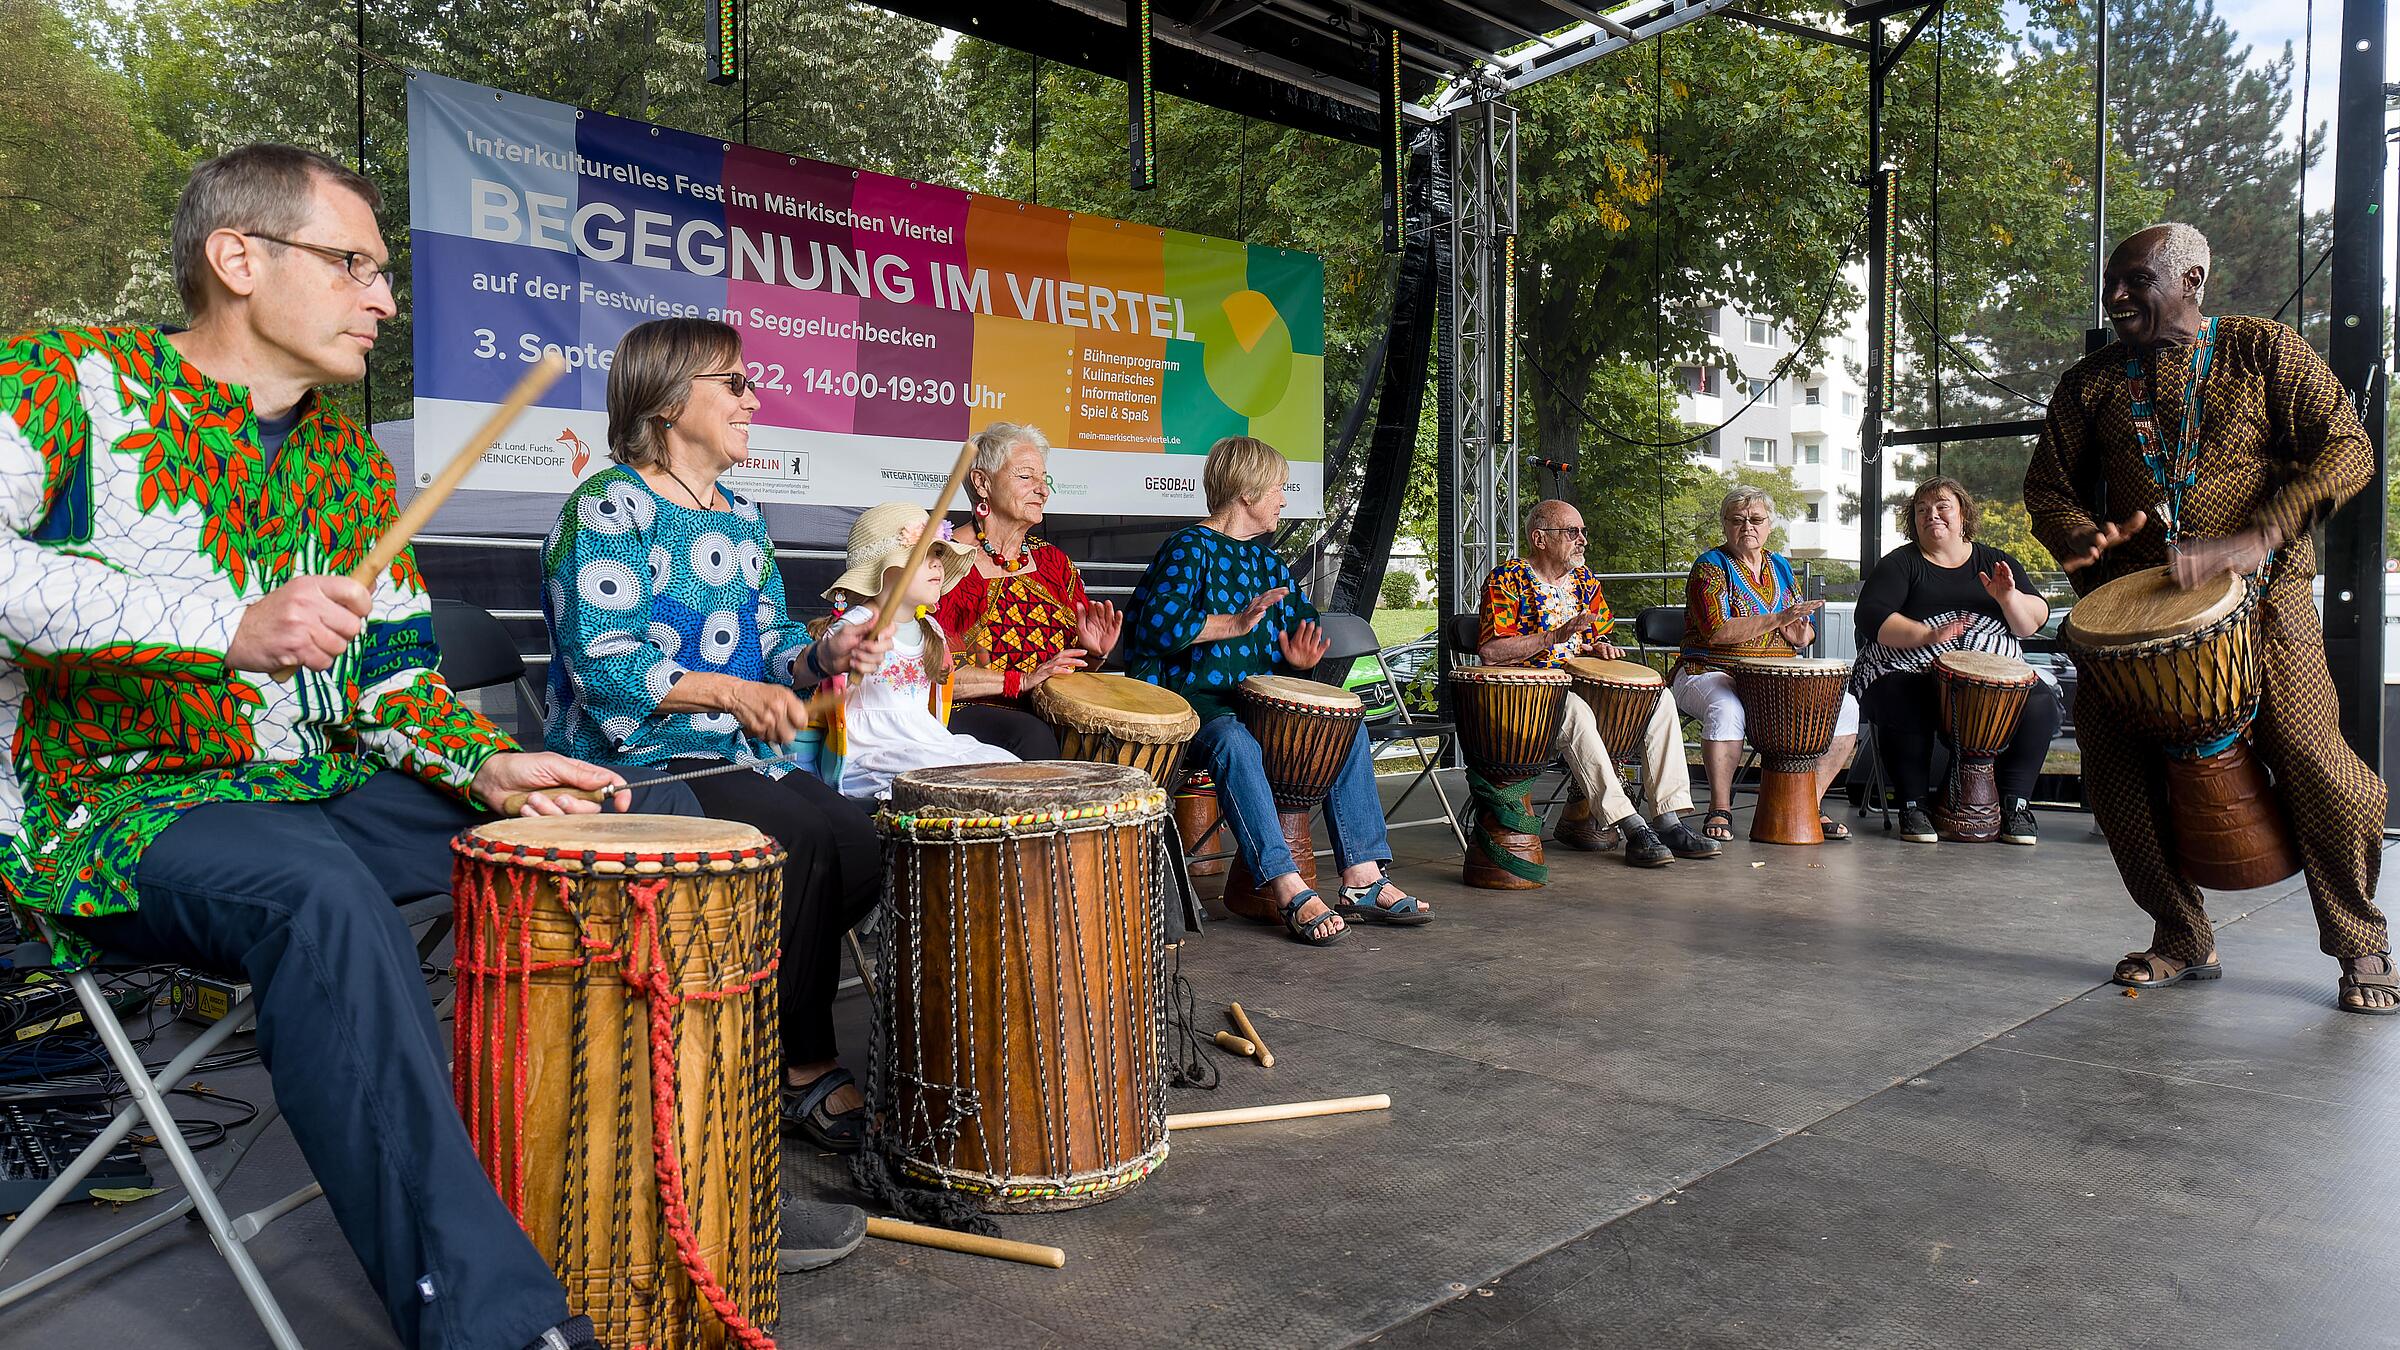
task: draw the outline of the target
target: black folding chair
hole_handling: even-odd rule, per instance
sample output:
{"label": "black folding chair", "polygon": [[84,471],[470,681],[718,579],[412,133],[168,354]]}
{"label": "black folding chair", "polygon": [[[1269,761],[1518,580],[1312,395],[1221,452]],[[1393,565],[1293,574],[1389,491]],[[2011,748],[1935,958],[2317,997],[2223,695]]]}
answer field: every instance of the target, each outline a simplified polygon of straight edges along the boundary
{"label": "black folding chair", "polygon": [[521,742],[537,745],[541,738],[541,723],[546,714],[543,696],[533,683],[523,656],[507,628],[489,612],[469,602],[436,598],[432,603],[435,638],[441,652],[441,674],[454,691],[477,691],[511,684],[518,699],[515,733]]}
{"label": "black folding chair", "polygon": [[[1424,741],[1435,742],[1433,753],[1422,758],[1422,766],[1386,811],[1388,830],[1441,824],[1449,825],[1463,850],[1467,842],[1439,773],[1457,733],[1454,721],[1413,715],[1388,667],[1381,664],[1381,644],[1368,620],[1350,613],[1326,613],[1319,615],[1318,625],[1329,645],[1324,661],[1342,669],[1360,658],[1374,656],[1378,661],[1382,682],[1392,702],[1392,714],[1368,721],[1366,727],[1373,749],[1398,741],[1413,741],[1422,756]],[[1430,783],[1445,808],[1442,816],[1408,820],[1393,819],[1418,786]]]}

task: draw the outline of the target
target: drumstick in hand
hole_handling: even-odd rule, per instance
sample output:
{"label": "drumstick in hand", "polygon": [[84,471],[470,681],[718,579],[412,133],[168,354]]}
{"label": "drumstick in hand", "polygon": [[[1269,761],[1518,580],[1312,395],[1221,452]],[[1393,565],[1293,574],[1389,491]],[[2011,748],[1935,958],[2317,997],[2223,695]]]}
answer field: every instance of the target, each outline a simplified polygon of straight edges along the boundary
{"label": "drumstick in hand", "polygon": [[[568,368],[557,351],[549,351],[525,374],[504,400],[427,486],[416,495],[349,575],[372,594],[380,577],[482,458],[484,452],[533,401],[545,392]],[[295,665],[271,672],[273,680],[290,681],[298,669]]]}

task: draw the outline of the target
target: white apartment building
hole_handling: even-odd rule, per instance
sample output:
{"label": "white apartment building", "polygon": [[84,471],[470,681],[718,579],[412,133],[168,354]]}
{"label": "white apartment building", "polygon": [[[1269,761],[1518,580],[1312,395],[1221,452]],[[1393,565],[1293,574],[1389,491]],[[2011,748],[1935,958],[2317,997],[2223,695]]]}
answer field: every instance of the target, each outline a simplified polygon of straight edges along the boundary
{"label": "white apartment building", "polygon": [[[1730,305],[1713,310],[1710,320],[1720,346],[1735,358],[1737,370],[1684,366],[1679,373],[1679,416],[1690,426],[1720,428],[1692,448],[1693,461],[1720,472],[1747,467],[1789,469],[1805,500],[1800,514],[1785,522],[1790,557],[1858,562],[1858,522],[1840,519],[1845,490],[1854,498],[1863,486],[1860,447],[1866,331],[1864,308],[1848,316],[1840,332],[1827,338],[1820,365],[1795,365],[1778,379],[1777,372],[1794,345],[1794,336],[1772,318],[1750,314]],[[1888,449],[1883,468],[1887,502],[1899,481]]]}

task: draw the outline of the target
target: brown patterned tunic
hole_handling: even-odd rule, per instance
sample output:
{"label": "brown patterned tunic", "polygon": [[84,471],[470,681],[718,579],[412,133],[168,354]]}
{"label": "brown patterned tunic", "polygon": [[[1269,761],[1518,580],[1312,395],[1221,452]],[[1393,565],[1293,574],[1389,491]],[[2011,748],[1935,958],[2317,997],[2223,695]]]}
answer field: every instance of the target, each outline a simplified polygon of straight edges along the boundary
{"label": "brown patterned tunic", "polygon": [[[2386,789],[2343,741],[2310,583],[2317,569],[2310,529],[2373,479],[2374,451],[2341,384],[2294,330],[2269,320],[2231,315],[2219,320],[2213,363],[2200,388],[2202,417],[2196,480],[2182,496],[2183,534],[2195,538],[2227,536],[2254,525],[2275,527],[2284,540],[2261,611],[2264,696],[2251,734],[2289,809],[2326,953],[2350,957],[2389,949],[2385,923],[2374,903]],[[2071,541],[2097,525],[2076,484],[2095,470],[2105,484],[2105,514],[2119,521],[2142,509],[2151,517],[2139,534],[2072,578],[2078,594],[2169,557],[2159,511],[2165,495],[2139,451],[2130,411],[2125,344],[2112,343],[2072,367],[2059,382],[2026,476],[2024,495],[2037,538],[2056,555],[2071,552]],[[2077,723],[2086,795],[2134,898],[2157,922],[2151,950],[2188,964],[2213,952],[2213,932],[2197,890],[2174,871],[2167,823],[2156,819],[2159,753],[2111,719],[2084,716]],[[2150,373],[2159,434],[2172,442],[2190,375],[2188,345],[2166,352]]]}

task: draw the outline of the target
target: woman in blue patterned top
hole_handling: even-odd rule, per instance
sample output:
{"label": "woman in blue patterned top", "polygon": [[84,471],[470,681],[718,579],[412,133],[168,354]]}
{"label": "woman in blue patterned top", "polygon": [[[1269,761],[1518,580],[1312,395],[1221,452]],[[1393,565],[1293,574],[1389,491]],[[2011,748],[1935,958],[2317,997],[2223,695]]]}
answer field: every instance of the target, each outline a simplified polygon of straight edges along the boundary
{"label": "woman in blue patterned top", "polygon": [[1316,666],[1328,647],[1315,622],[1317,612],[1265,538],[1282,515],[1289,466],[1279,452],[1254,437],[1230,437],[1215,442],[1204,465],[1203,480],[1211,515],[1169,537],[1139,583],[1124,632],[1131,674],[1182,694],[1204,721],[1190,748],[1218,784],[1219,803],[1246,868],[1258,879],[1295,939],[1324,946],[1345,931],[1344,917],[1413,927],[1431,921],[1431,906],[1403,893],[1384,875],[1390,852],[1366,733],[1362,725],[1327,800],[1326,816],[1342,874],[1343,902],[1332,907],[1304,885],[1285,841],[1257,742],[1234,714],[1233,695],[1245,677],[1272,673],[1303,674]]}
{"label": "woman in blue patterned top", "polygon": [[753,824],[786,848],[780,988],[785,1127],[826,1149],[854,1150],[864,1129],[864,1100],[850,1074],[838,1066],[831,1012],[842,935],[877,901],[883,865],[866,812],[785,755],[807,721],[799,691],[839,672],[873,672],[891,644],[852,626],[816,644],[788,611],[772,543],[757,505],[715,482],[747,453],[750,421],[761,402],[743,368],[738,331],[721,323],[673,318],[630,329],[615,351],[608,378],[609,452],[618,465],[592,476],[571,495],[545,547],[545,614],[553,646],[547,744],[605,764],[651,766],[677,773],[734,762],[755,767],[690,783],[707,815]]}

